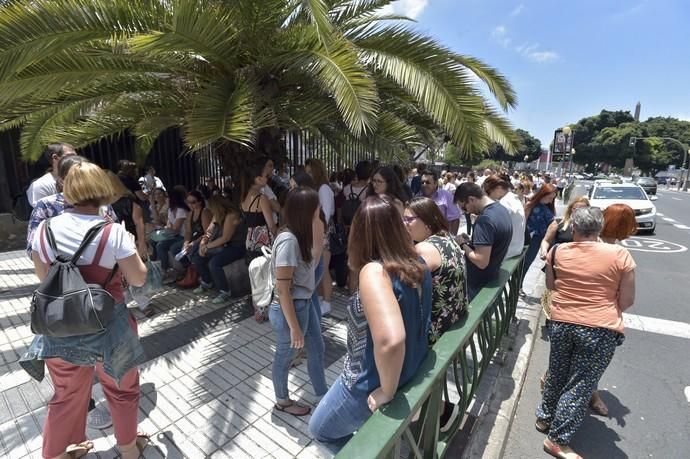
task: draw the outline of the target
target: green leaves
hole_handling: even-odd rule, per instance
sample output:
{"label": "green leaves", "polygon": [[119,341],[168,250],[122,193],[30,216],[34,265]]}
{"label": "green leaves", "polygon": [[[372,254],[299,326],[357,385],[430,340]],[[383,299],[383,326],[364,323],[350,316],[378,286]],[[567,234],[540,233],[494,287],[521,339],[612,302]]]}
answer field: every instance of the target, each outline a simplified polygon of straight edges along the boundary
{"label": "green leaves", "polygon": [[493,140],[510,149],[516,145],[512,130],[500,110],[493,109],[476,86],[477,80],[485,84],[503,111],[515,106],[517,97],[504,76],[478,59],[457,54],[432,39],[400,24],[406,18],[384,15],[381,10],[391,0],[162,0],[16,0],[0,7],[0,130],[23,125],[22,152],[33,158],[46,142],[65,141],[81,146],[127,130],[135,136],[138,155],[145,156],[163,130],[181,126],[187,148],[194,149],[213,144],[234,144],[246,149],[255,148],[257,132],[266,127],[285,129],[309,129],[324,138],[355,142],[375,150],[400,152],[427,143],[436,131],[447,132],[465,156],[484,151]]}

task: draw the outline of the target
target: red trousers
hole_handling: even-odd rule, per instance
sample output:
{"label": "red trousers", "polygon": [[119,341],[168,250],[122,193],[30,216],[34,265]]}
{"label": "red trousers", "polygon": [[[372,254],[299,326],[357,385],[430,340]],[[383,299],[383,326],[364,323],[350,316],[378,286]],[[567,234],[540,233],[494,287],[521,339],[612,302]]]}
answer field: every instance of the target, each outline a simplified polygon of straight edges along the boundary
{"label": "red trousers", "polygon": [[93,375],[95,370],[102,386],[112,417],[115,437],[118,445],[126,445],[135,441],[137,433],[137,422],[140,392],[138,368],[134,368],[126,373],[118,386],[115,380],[105,373],[100,363],[94,367],[76,366],[58,358],[45,360],[54,388],[54,396],[49,402],[43,435],[43,448],[42,453],[44,458],[53,458],[63,453],[69,444],[76,444],[86,440],[86,419],[93,381]]}

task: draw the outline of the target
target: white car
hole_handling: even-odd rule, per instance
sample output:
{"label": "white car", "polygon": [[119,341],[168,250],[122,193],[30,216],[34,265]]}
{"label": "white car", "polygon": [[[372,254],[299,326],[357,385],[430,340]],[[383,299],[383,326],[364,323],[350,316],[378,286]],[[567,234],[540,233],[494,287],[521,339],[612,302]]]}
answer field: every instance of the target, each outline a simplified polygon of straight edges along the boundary
{"label": "white car", "polygon": [[591,206],[598,207],[603,210],[610,205],[622,203],[630,206],[634,210],[638,227],[638,231],[646,231],[653,233],[656,226],[656,208],[643,189],[638,185],[631,183],[595,183],[592,187],[589,193],[589,198]]}

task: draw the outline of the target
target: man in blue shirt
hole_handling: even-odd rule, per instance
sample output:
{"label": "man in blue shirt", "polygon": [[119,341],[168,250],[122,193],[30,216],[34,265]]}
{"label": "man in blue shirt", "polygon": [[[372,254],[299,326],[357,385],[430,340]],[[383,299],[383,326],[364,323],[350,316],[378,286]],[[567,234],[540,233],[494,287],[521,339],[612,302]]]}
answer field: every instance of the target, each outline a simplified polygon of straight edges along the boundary
{"label": "man in blue shirt", "polygon": [[421,181],[421,189],[417,196],[427,197],[434,201],[448,222],[450,230],[450,234],[455,235],[458,231],[460,215],[460,211],[453,201],[453,196],[450,192],[438,188],[438,174],[432,170],[428,170],[423,173]]}
{"label": "man in blue shirt", "polygon": [[510,216],[506,208],[486,195],[482,188],[475,184],[467,182],[460,185],[456,190],[454,197],[455,203],[466,213],[478,215],[474,224],[471,240],[467,235],[461,235],[459,239],[460,244],[465,253],[467,261],[467,283],[468,299],[472,300],[481,289],[490,282],[498,278],[500,268],[510,245],[513,230]]}

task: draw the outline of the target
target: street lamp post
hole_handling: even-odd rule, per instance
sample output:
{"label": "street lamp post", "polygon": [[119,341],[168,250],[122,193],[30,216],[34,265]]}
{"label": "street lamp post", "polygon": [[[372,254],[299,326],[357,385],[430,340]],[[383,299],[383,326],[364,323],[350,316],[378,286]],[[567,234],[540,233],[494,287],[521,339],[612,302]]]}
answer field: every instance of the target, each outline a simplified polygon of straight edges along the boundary
{"label": "street lamp post", "polygon": [[573,163],[573,158],[576,152],[575,148],[571,148],[570,152],[569,171],[569,183],[573,181],[572,175]]}
{"label": "street lamp post", "polygon": [[[687,191],[688,187],[688,165],[687,160],[689,152],[690,154],[690,149],[686,149],[684,153],[683,168],[681,169],[685,169],[685,171],[681,170],[682,174],[681,179],[683,179],[682,186],[683,191]],[[682,184],[679,184],[679,190],[681,185]]]}

